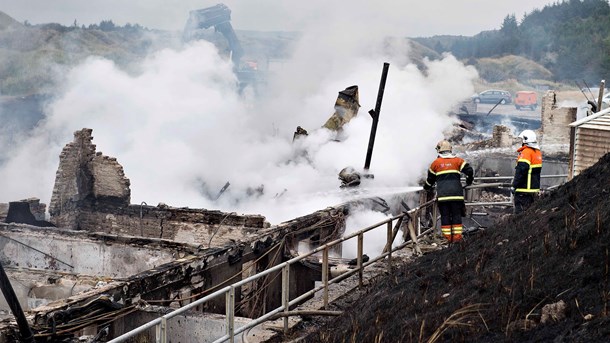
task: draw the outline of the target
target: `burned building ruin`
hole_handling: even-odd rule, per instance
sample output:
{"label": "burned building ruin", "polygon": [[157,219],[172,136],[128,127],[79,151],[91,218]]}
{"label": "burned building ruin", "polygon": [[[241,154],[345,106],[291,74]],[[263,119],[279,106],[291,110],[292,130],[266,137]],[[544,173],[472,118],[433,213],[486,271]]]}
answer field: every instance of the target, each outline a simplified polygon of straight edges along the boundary
{"label": "burned building ruin", "polygon": [[[383,206],[386,212],[392,207],[383,199],[360,199],[328,208],[273,226],[261,215],[244,215],[204,209],[178,208],[165,205],[131,204],[129,182],[118,160],[96,151],[91,128],[74,132],[74,140],[65,146],[61,154],[49,208],[49,222],[44,221],[45,206],[36,199],[29,199],[18,203],[26,219],[10,220],[12,211],[6,210],[5,222],[0,224],[1,260],[13,285],[18,301],[26,312],[37,341],[67,340],[89,334],[94,335],[105,329],[109,337],[114,337],[170,310],[182,306],[216,289],[278,264],[298,253],[301,241],[312,247],[341,237],[345,229],[345,220],[352,206]],[[241,307],[236,315],[242,318],[253,318],[270,308],[278,307],[281,279],[274,276],[242,287],[235,293]],[[305,264],[294,266],[290,276],[292,299],[311,290],[321,278],[321,269]],[[197,323],[203,321],[213,326],[224,321],[214,313],[224,313],[225,301],[214,301],[185,318],[185,322]],[[18,334],[5,302],[0,308],[6,319],[0,327],[0,341],[9,342],[17,339]],[[416,197],[395,199],[397,204],[408,202],[413,206]]]}

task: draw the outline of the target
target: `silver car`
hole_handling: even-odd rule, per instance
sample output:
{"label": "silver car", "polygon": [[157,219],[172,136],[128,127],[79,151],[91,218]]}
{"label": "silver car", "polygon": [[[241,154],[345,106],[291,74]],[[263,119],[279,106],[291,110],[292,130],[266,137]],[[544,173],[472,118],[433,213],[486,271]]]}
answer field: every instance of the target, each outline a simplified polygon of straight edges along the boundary
{"label": "silver car", "polygon": [[472,102],[479,103],[508,104],[512,102],[512,96],[510,92],[503,90],[487,90],[472,96]]}

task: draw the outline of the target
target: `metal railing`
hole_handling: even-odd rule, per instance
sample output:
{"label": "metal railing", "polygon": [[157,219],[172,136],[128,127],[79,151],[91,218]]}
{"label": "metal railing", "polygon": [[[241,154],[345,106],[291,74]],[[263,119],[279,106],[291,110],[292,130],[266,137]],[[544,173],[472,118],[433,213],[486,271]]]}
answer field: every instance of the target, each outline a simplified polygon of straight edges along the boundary
{"label": "metal railing", "polygon": [[[326,309],[329,299],[329,285],[339,282],[350,276],[358,273],[359,286],[363,286],[363,270],[372,264],[387,257],[387,265],[390,270],[392,266],[392,253],[404,248],[415,239],[431,231],[436,225],[436,215],[434,215],[432,227],[421,233],[419,213],[431,205],[435,209],[435,200],[431,200],[414,209],[365,228],[347,236],[337,239],[273,267],[216,291],[206,296],[111,340],[107,343],[117,343],[122,342],[154,327],[156,328],[156,342],[167,343],[167,320],[214,299],[224,295],[226,300],[225,312],[227,331],[225,335],[215,340],[214,343],[228,341],[233,343],[236,335],[265,322],[273,316],[281,312],[288,312],[291,306],[296,305],[318,292],[323,290],[323,304]],[[242,326],[235,328],[235,289],[279,270],[282,274],[282,284],[281,301],[282,305]],[[289,301],[290,287],[289,277],[291,265],[322,251],[322,280],[321,285]],[[335,246],[353,238],[357,238],[357,264],[355,268],[334,278],[329,278],[329,249]],[[363,260],[363,245],[365,233],[386,225],[386,246],[380,255],[365,262]],[[405,227],[410,231],[411,239],[391,248],[393,243],[402,224],[405,219],[407,220]],[[288,330],[288,316],[284,316],[283,321],[284,332]]]}
{"label": "metal railing", "polygon": [[[511,176],[499,176],[495,177],[477,177],[476,179],[479,183],[468,186],[463,189],[470,190],[478,188],[490,188],[494,187],[503,188],[511,188],[511,182],[490,182],[493,181],[510,181],[514,178]],[[472,206],[514,206],[512,192],[508,201],[490,202],[466,202],[465,204],[467,207]],[[568,175],[566,174],[559,174],[555,175],[541,175],[541,179],[567,179]],[[548,189],[553,189],[559,185],[555,185],[547,188]],[[463,182],[465,179],[462,179]]]}
{"label": "metal railing", "polygon": [[[310,251],[235,283],[218,290],[206,296],[111,340],[107,343],[117,343],[122,342],[154,327],[156,328],[156,343],[167,343],[167,320],[214,299],[224,295],[226,301],[225,314],[227,331],[225,335],[215,340],[214,343],[229,341],[234,342],[235,336],[268,320],[281,312],[288,313],[291,306],[296,305],[307,299],[319,291],[323,291],[323,304],[326,309],[329,299],[329,285],[339,282],[354,274],[358,273],[359,286],[363,286],[363,270],[372,264],[387,257],[388,270],[392,268],[392,253],[403,248],[420,237],[434,230],[437,225],[438,215],[435,198],[413,209],[360,230],[352,234],[330,242]],[[235,289],[279,270],[282,274],[281,293],[281,301],[282,305],[242,326],[235,328]],[[322,251],[322,278],[321,285],[291,300],[289,299],[290,289],[289,277],[291,265]],[[357,238],[357,264],[355,268],[334,278],[329,278],[329,249],[335,246],[353,238]],[[386,244],[382,254],[365,262],[363,260],[363,245],[365,233],[386,225]],[[391,249],[398,232],[402,226],[408,231],[411,239],[407,240]],[[421,214],[428,212],[428,207],[432,207],[430,211],[431,226],[421,233]],[[491,187],[505,187],[510,184],[496,183],[478,183],[465,189]],[[509,180],[513,177],[480,177],[476,181]],[[507,205],[512,204],[512,195],[511,202],[481,203],[466,203],[472,205]],[[283,316],[283,325],[284,331],[288,331],[288,316]],[[564,178],[568,175],[546,175],[541,178]]]}

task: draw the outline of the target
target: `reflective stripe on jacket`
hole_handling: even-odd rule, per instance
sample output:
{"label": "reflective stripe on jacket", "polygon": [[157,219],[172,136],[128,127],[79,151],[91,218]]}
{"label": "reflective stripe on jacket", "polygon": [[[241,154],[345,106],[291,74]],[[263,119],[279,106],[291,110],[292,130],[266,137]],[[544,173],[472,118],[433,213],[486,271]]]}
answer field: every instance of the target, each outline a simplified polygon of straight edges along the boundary
{"label": "reflective stripe on jacket", "polygon": [[464,199],[463,189],[460,180],[461,176],[460,173],[464,173],[467,179],[472,183],[473,175],[473,170],[468,163],[461,158],[453,156],[447,157],[439,156],[430,166],[427,177],[426,186],[430,189],[436,182],[437,186],[437,195],[438,201],[460,200]]}
{"label": "reflective stripe on jacket", "polygon": [[540,179],[542,164],[542,154],[540,150],[527,146],[523,146],[516,151],[519,152],[515,169],[515,174],[513,180],[512,187],[515,188],[515,192],[532,193],[540,192]]}

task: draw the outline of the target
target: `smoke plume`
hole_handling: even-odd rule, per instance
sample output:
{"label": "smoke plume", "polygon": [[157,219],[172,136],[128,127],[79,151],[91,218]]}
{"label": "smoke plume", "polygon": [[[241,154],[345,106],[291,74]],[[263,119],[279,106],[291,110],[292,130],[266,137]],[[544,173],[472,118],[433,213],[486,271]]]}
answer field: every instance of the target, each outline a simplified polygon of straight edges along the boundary
{"label": "smoke plume", "polygon": [[[69,71],[57,100],[48,106],[44,120],[7,153],[0,174],[3,202],[35,196],[48,204],[62,147],[72,140],[72,133],[84,127],[92,128],[97,150],[118,159],[131,181],[132,203],[166,203],[170,205],[264,214],[273,224],[344,201],[344,195],[338,188],[337,173],[346,166],[361,168],[364,163],[371,124],[368,110],[374,108],[383,62],[389,62],[390,66],[370,170],[376,176],[371,186],[389,188],[413,186],[435,156],[434,146],[454,120],[445,114],[457,102],[473,93],[472,81],[477,73],[448,54],[438,61],[424,61],[425,71],[419,69],[407,59],[409,47],[404,39],[390,38],[391,23],[368,25],[362,12],[345,13],[333,18],[318,18],[303,34],[291,58],[268,82],[268,88],[256,98],[239,91],[230,61],[223,57],[211,43],[198,41],[178,49],[167,49],[149,56],[136,74],[126,72],[108,60],[92,57]],[[332,141],[333,134],[321,127],[331,114],[338,92],[352,85],[359,85],[361,108],[359,115],[346,125],[340,142]],[[308,138],[292,143],[292,135],[298,125],[310,131]],[[230,185],[217,201],[215,196],[228,181]]]}

